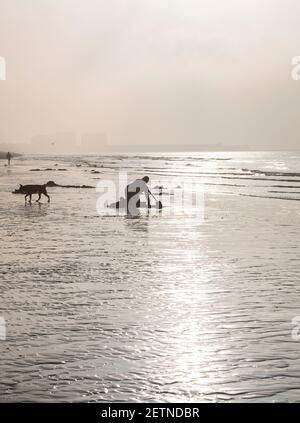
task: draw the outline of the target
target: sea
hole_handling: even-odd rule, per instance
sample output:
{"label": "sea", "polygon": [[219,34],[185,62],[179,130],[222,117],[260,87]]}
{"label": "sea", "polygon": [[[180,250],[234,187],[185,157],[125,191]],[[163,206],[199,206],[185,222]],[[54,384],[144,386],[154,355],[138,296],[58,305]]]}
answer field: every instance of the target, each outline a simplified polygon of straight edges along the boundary
{"label": "sea", "polygon": [[[13,159],[9,168],[2,159],[0,165],[0,402],[239,402],[298,402],[300,397],[300,152],[187,152],[101,155],[26,155]],[[152,209],[141,208],[135,216],[107,205],[124,194],[126,183],[146,175],[150,178],[149,186],[155,198]],[[40,202],[25,203],[23,195],[11,193],[21,184],[45,184],[50,180],[59,186],[47,187],[52,202],[43,197]],[[155,207],[156,201],[161,201],[163,209]]]}

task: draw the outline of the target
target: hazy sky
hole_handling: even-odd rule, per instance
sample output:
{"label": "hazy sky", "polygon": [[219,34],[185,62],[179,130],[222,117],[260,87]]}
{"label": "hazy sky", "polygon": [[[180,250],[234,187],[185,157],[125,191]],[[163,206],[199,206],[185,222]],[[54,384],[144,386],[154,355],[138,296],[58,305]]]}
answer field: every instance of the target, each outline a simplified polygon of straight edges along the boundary
{"label": "hazy sky", "polygon": [[254,148],[298,148],[300,133],[300,82],[291,79],[291,58],[300,55],[300,0],[30,0],[0,0],[0,56],[5,56],[7,63],[7,81],[0,81],[0,139],[26,142],[35,134],[57,132],[106,132],[111,143],[120,144],[194,143],[203,144],[216,143],[248,145]]}

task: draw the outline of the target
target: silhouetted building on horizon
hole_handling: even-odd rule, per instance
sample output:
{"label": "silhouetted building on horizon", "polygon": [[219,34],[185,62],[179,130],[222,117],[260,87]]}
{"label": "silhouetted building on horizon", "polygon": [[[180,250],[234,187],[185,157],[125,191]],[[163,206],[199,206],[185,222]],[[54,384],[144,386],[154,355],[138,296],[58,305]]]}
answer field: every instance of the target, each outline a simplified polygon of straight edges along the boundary
{"label": "silhouetted building on horizon", "polygon": [[75,133],[69,132],[56,132],[58,133],[42,134],[36,135],[31,138],[31,149],[33,153],[46,153],[50,154],[65,153],[70,153],[78,151],[77,141],[77,137]]}

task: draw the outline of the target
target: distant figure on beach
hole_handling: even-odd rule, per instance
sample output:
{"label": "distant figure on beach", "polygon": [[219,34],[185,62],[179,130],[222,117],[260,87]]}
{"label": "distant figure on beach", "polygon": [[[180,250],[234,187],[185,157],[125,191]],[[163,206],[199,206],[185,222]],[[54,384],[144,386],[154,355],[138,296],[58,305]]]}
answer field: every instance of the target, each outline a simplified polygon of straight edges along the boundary
{"label": "distant figure on beach", "polygon": [[10,164],[12,156],[10,152],[8,152],[6,157],[8,162],[8,166],[10,166]]}
{"label": "distant figure on beach", "polygon": [[149,181],[149,176],[145,176],[141,179],[137,179],[131,183],[126,187],[125,193],[127,209],[127,212],[133,214],[135,213],[137,208],[140,208],[140,196],[143,192],[145,194],[147,201],[148,208],[151,208],[150,199],[150,193],[149,189],[147,185]]}

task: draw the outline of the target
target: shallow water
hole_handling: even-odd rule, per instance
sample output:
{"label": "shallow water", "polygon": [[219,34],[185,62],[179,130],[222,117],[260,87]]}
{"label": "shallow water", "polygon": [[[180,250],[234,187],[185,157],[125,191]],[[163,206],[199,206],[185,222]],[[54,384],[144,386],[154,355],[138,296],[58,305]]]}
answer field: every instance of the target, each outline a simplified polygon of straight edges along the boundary
{"label": "shallow water", "polygon": [[[300,342],[292,338],[292,319],[300,314],[299,245],[300,155],[295,153],[190,153],[177,155],[85,156],[28,157],[15,160],[10,169],[0,166],[1,221],[0,272],[1,315],[6,319],[7,341],[0,341],[0,401],[298,401],[300,392]],[[24,197],[10,193],[20,183],[44,183],[51,179],[60,184],[96,185],[99,179],[117,180],[119,171],[130,171],[130,178],[149,173],[152,187],[162,184],[166,189],[160,198],[165,204],[169,195],[188,188],[204,193],[203,210],[188,208],[182,210],[176,202],[160,211],[151,210],[133,218],[112,210],[99,216],[95,207],[99,194],[93,189],[49,188],[51,203],[24,205]],[[34,172],[34,168],[54,170]]]}

